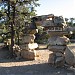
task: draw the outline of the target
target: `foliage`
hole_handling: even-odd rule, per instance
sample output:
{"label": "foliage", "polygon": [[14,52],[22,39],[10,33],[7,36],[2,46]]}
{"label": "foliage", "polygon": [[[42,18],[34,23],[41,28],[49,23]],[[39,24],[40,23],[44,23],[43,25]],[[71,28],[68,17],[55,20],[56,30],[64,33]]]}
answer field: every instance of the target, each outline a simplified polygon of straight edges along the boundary
{"label": "foliage", "polygon": [[[35,12],[34,6],[35,7],[40,5],[36,2],[39,0],[2,0],[0,4],[1,9],[0,10],[0,24],[5,24],[6,25],[6,29],[10,31],[9,32],[11,31],[11,27],[10,23],[13,22],[13,5],[15,7],[14,20],[15,24],[14,22],[14,29],[16,33],[15,37],[18,33],[19,35],[18,31],[19,32],[21,33],[22,31],[25,27],[25,23],[26,21],[30,22],[30,19],[31,17],[36,15]],[[10,1],[9,5],[10,3],[10,14],[8,11],[8,2]],[[10,21],[9,19],[10,17]]]}
{"label": "foliage", "polygon": [[34,7],[40,5],[36,2],[39,0],[0,0],[0,21],[1,25],[3,21],[3,25],[4,23],[5,25],[3,32],[6,33],[6,31],[9,31],[8,34],[10,31],[11,35],[11,44],[10,53],[12,58],[13,56],[13,49],[14,43],[14,39],[17,35],[18,41],[18,45],[19,43],[19,39],[20,35],[19,32],[20,34],[25,27],[25,22],[27,22],[25,21],[30,22],[30,18],[35,15],[35,12]]}

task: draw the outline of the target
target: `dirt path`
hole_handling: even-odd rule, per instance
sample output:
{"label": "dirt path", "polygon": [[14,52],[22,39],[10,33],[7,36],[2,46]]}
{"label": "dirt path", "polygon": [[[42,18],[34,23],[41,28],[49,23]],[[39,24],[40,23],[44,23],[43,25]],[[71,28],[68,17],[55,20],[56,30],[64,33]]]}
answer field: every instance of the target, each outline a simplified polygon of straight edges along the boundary
{"label": "dirt path", "polygon": [[[75,69],[73,68],[69,68],[67,69],[63,67],[61,68],[56,68],[48,64],[47,61],[49,54],[48,56],[49,52],[48,50],[41,50],[40,52],[40,50],[36,52],[40,53],[40,60],[38,57],[37,60],[29,61],[24,61],[26,60],[21,61],[23,60],[17,61],[10,59],[0,59],[0,75],[75,75]],[[4,54],[4,51],[3,52]]]}
{"label": "dirt path", "polygon": [[74,69],[70,68],[72,69],[61,68],[57,68],[53,67],[52,66],[48,64],[43,61],[37,61],[33,60],[35,61],[29,61],[15,62],[1,62],[0,65],[0,75],[75,75],[75,73]]}
{"label": "dirt path", "polygon": [[69,69],[63,68],[65,67],[60,68],[56,68],[48,64],[47,61],[49,52],[47,51],[42,50],[41,52],[39,51],[38,51],[40,54],[40,59],[35,60],[31,61],[24,61],[26,60],[21,61],[23,60],[17,61],[10,59],[11,60],[7,59],[9,60],[5,59],[0,60],[0,75],[75,75],[75,71],[74,68]]}

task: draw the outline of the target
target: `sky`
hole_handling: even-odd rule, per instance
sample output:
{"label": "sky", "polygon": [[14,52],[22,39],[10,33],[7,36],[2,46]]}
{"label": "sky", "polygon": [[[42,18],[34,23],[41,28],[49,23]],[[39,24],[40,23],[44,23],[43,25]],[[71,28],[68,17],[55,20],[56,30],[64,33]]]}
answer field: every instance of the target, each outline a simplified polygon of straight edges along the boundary
{"label": "sky", "polygon": [[36,7],[37,12],[35,13],[38,15],[43,15],[54,14],[56,16],[62,16],[66,18],[73,18],[71,17],[75,18],[75,0],[39,0],[38,2],[40,5],[40,7]]}

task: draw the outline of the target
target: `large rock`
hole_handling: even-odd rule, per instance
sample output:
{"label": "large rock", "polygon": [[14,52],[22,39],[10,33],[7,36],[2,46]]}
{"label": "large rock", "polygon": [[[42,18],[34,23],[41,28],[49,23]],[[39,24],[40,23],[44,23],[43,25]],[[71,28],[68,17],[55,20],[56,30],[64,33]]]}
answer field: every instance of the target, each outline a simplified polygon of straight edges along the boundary
{"label": "large rock", "polygon": [[66,46],[59,46],[55,45],[57,46],[48,46],[48,49],[51,51],[56,52],[60,52],[64,53],[64,52],[66,48]]}
{"label": "large rock", "polygon": [[64,37],[56,36],[52,36],[54,37],[50,37],[48,40],[48,44],[51,45],[66,45],[69,41],[69,39],[67,37],[63,36]]}
{"label": "large rock", "polygon": [[21,53],[21,57],[25,59],[32,60],[36,59],[35,58],[35,52],[34,51],[30,51],[22,50]]}
{"label": "large rock", "polygon": [[64,56],[62,53],[58,52],[54,52],[50,54],[49,57],[48,63],[52,64],[56,67],[61,66],[63,66],[65,61]]}
{"label": "large rock", "polygon": [[70,65],[75,65],[75,46],[71,46],[73,45],[69,46],[68,46],[65,51],[65,61]]}
{"label": "large rock", "polygon": [[69,39],[65,36],[61,37],[58,37],[56,41],[56,44],[59,45],[66,45],[69,41]]}

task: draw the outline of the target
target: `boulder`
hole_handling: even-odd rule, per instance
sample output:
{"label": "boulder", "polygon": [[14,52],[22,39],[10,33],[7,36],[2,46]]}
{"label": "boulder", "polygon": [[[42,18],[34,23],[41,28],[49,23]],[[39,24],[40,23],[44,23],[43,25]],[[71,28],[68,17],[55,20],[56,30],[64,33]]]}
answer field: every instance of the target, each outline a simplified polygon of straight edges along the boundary
{"label": "boulder", "polygon": [[64,53],[64,52],[66,48],[66,46],[59,46],[55,45],[57,46],[48,46],[48,49],[51,51],[56,52],[60,52]]}
{"label": "boulder", "polygon": [[48,40],[48,44],[51,45],[66,45],[69,41],[69,39],[65,36],[62,37],[58,36],[52,36],[54,37],[50,37]]}
{"label": "boulder", "polygon": [[75,46],[70,45],[72,46],[67,46],[67,47],[65,51],[65,52],[64,56],[65,54],[65,59],[66,63],[68,63],[70,65],[74,65],[75,63]]}
{"label": "boulder", "polygon": [[59,45],[66,45],[69,41],[69,39],[65,36],[61,37],[57,36],[59,37],[56,39],[56,44]]}
{"label": "boulder", "polygon": [[25,58],[23,59],[34,60],[35,58],[35,52],[34,51],[30,51],[22,50],[21,53],[21,57]]}
{"label": "boulder", "polygon": [[59,52],[52,52],[54,53],[50,53],[48,63],[54,65],[55,67],[62,66],[63,66],[65,61],[64,56],[65,55]]}

